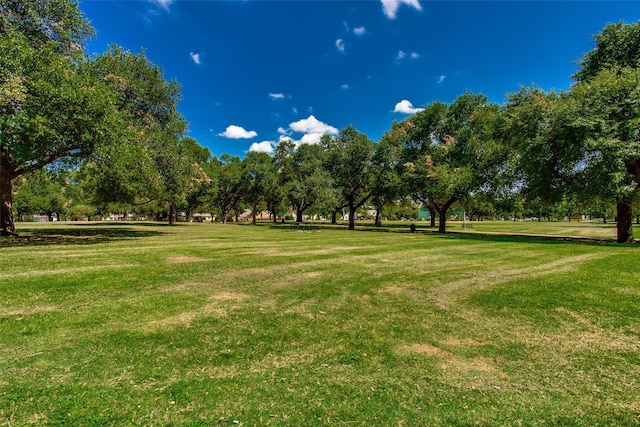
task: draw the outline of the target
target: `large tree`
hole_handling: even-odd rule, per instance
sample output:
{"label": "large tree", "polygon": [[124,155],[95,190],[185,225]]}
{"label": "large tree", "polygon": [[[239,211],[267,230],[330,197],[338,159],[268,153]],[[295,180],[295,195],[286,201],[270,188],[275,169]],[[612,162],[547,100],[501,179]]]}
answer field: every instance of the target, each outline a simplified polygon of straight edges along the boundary
{"label": "large tree", "polygon": [[212,205],[219,211],[223,224],[227,223],[230,212],[237,210],[243,198],[246,187],[246,178],[244,174],[242,161],[239,157],[223,154],[219,158],[214,158],[211,162],[211,171],[214,176],[216,186],[211,193],[212,197]]}
{"label": "large tree", "polygon": [[632,242],[632,203],[638,195],[640,183],[640,107],[637,102],[640,97],[640,22],[633,25],[620,23],[608,25],[596,38],[596,45],[580,62],[580,69],[574,76],[577,82],[567,93],[547,93],[534,89],[523,89],[518,93],[511,95],[507,109],[507,135],[518,148],[518,161],[524,174],[524,189],[547,202],[555,203],[574,194],[583,199],[591,197],[616,202],[617,242]]}
{"label": "large tree", "polygon": [[104,84],[85,71],[84,64],[58,52],[59,46],[54,42],[48,42],[34,49],[24,36],[11,34],[0,36],[0,235],[16,234],[12,206],[12,181],[24,173],[41,169],[48,165],[60,166],[64,163],[77,163],[87,158],[97,145],[106,143],[114,138],[114,132],[121,127],[121,118],[114,106],[113,92]]}
{"label": "large tree", "polygon": [[390,139],[384,137],[376,146],[374,155],[372,161],[373,168],[372,193],[372,204],[376,207],[376,213],[374,221],[376,226],[382,226],[382,211],[385,205],[392,203],[400,197],[401,193],[402,183],[400,175],[399,152],[398,147],[394,145]]}
{"label": "large tree", "polygon": [[640,183],[640,109],[638,102],[640,91],[640,20],[634,24],[617,23],[608,25],[595,37],[596,45],[580,62],[580,69],[573,77],[579,82],[573,89],[574,94],[589,119],[587,136],[584,145],[587,149],[589,163],[585,169],[586,175],[594,180],[595,194],[609,196],[617,202],[617,242],[633,242],[632,223],[632,203],[637,196]]}
{"label": "large tree", "polygon": [[374,177],[373,158],[375,150],[375,144],[365,135],[352,126],[348,126],[335,137],[326,145],[328,170],[333,179],[335,187],[341,194],[346,206],[349,210],[349,229],[353,230],[355,226],[355,218],[357,209],[363,206],[372,196],[374,189]]}
{"label": "large tree", "polygon": [[394,138],[399,141],[404,151],[403,158],[405,169],[405,180],[411,193],[439,215],[439,232],[446,232],[447,213],[451,206],[476,192],[487,189],[503,162],[503,154],[497,139],[500,116],[498,106],[488,103],[486,97],[481,94],[467,93],[460,96],[451,104],[447,105],[437,102],[429,105],[413,117],[406,120],[402,126],[396,125]]}
{"label": "large tree", "polygon": [[186,128],[186,122],[177,109],[181,96],[180,86],[175,80],[167,81],[162,69],[148,60],[144,52],[135,54],[113,45],[107,52],[98,56],[88,67],[91,73],[98,79],[107,83],[116,95],[115,104],[124,117],[126,126],[121,132],[120,140],[115,144],[100,147],[93,159],[91,175],[96,198],[103,202],[113,202],[133,204],[156,202],[165,204],[168,209],[170,223],[176,222],[178,205],[185,203],[191,180],[198,176],[190,150],[182,148],[182,136]]}
{"label": "large tree", "polygon": [[15,234],[12,201],[12,181],[21,175],[61,161],[76,161],[87,156],[114,125],[109,123],[112,99],[104,88],[79,69],[84,59],[82,52],[83,43],[93,34],[93,29],[79,11],[77,2],[70,0],[45,0],[29,2],[13,0],[0,0],[0,235]]}
{"label": "large tree", "polygon": [[245,201],[248,203],[252,211],[252,223],[256,225],[256,218],[260,205],[265,199],[265,195],[270,184],[274,183],[269,179],[273,177],[272,171],[274,167],[274,160],[269,154],[261,152],[249,152],[243,160],[244,172],[246,179],[245,183],[246,187],[244,194]]}
{"label": "large tree", "polygon": [[332,195],[331,187],[332,181],[331,177],[327,171],[323,168],[323,158],[324,154],[322,145],[310,144],[301,144],[293,153],[290,164],[287,169],[290,175],[286,180],[287,197],[291,206],[296,213],[296,222],[303,222],[303,213],[315,204],[322,204],[326,199]]}

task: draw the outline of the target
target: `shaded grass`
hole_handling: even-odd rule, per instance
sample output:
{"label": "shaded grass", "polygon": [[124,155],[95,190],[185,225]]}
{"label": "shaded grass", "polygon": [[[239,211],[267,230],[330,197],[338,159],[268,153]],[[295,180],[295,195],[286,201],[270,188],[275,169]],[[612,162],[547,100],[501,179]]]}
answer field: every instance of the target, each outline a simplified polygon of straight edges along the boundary
{"label": "shaded grass", "polygon": [[[161,227],[118,224],[98,227],[108,239],[90,245],[76,244],[3,247],[0,271],[0,425],[436,425],[632,425],[640,423],[640,293],[638,247],[463,235],[358,233],[322,228],[310,233],[275,227],[244,227],[203,224]],[[81,228],[62,224],[48,227],[46,233],[83,239]],[[41,225],[19,231],[35,234]]]}

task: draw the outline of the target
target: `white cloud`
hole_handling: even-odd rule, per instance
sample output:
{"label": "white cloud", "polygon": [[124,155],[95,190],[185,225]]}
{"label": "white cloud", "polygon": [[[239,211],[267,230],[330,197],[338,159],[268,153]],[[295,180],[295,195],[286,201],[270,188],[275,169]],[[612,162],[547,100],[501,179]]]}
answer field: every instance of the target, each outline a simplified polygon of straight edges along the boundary
{"label": "white cloud", "polygon": [[390,19],[395,19],[397,11],[401,4],[405,4],[417,10],[422,10],[420,5],[419,0],[381,0],[384,14]]}
{"label": "white cloud", "polygon": [[292,108],[292,113],[295,115],[299,114],[298,113],[298,109],[295,107]]}
{"label": "white cloud", "polygon": [[253,138],[258,135],[256,131],[247,131],[242,127],[234,125],[231,125],[226,128],[225,132],[217,134],[221,136],[232,139],[244,139]]}
{"label": "white cloud", "polygon": [[314,116],[310,115],[307,119],[303,119],[292,123],[288,127],[295,132],[307,134],[331,134],[335,135],[339,132],[336,128],[320,121]]}
{"label": "white cloud", "polygon": [[191,52],[190,53],[191,58],[195,64],[200,65],[201,63],[200,54]]}
{"label": "white cloud", "polygon": [[446,78],[446,76],[444,75],[440,75],[438,79],[437,84],[439,84],[443,83]]}
{"label": "white cloud", "polygon": [[321,133],[309,133],[309,134],[302,135],[304,136],[300,139],[299,143],[302,144],[319,144],[321,137],[325,134]]}
{"label": "white cloud", "polygon": [[343,84],[342,86],[341,84],[341,88],[342,90],[346,90],[350,89],[350,85],[348,84]]}
{"label": "white cloud", "polygon": [[285,97],[286,96],[282,93],[269,93],[269,96],[273,99],[284,99]]}
{"label": "white cloud", "polygon": [[159,6],[168,11],[171,4],[172,4],[174,0],[149,0],[150,2],[155,4]]}
{"label": "white cloud", "polygon": [[363,26],[359,26],[361,27],[354,28],[353,33],[357,36],[361,36],[365,34],[366,32],[366,28]]}
{"label": "white cloud", "polygon": [[393,112],[408,114],[414,114],[418,112],[423,110],[423,108],[414,108],[411,102],[407,100],[402,100],[396,104]]}
{"label": "white cloud", "polygon": [[335,43],[336,47],[340,53],[345,53],[345,43],[343,39],[337,39]]}
{"label": "white cloud", "polygon": [[[320,121],[312,115],[307,118],[291,123],[287,129],[281,127],[277,129],[280,135],[279,142],[287,140],[298,146],[302,144],[317,144],[323,135],[335,135],[339,133],[338,129],[325,123]],[[294,139],[293,134],[298,133],[303,134],[299,139]]]}
{"label": "white cloud", "polygon": [[417,59],[421,56],[418,53],[414,52],[411,53],[411,58],[413,59]]}
{"label": "white cloud", "polygon": [[252,143],[248,151],[251,152],[262,152],[266,153],[271,154],[275,151],[274,150],[275,143],[271,141],[264,141],[260,142],[256,142]]}

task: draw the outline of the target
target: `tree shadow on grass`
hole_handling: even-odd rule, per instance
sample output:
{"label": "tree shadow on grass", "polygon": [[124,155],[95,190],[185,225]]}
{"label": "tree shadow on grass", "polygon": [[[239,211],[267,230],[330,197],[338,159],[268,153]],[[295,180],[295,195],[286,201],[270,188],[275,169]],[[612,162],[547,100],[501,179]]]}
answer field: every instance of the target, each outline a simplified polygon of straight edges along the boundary
{"label": "tree shadow on grass", "polygon": [[107,227],[92,224],[90,225],[75,225],[71,227],[49,228],[41,228],[26,230],[21,230],[17,236],[0,237],[0,247],[20,247],[35,246],[58,245],[82,245],[102,243],[132,239],[157,236],[165,234],[159,231],[142,230],[126,227],[113,226]]}

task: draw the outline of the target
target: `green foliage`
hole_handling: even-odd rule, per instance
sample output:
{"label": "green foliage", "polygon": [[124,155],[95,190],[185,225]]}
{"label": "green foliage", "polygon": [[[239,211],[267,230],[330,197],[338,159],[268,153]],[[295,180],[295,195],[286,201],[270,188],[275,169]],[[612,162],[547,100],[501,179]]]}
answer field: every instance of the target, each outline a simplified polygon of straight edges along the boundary
{"label": "green foliage", "polygon": [[28,42],[32,48],[38,49],[49,42],[54,42],[59,53],[68,54],[73,51],[81,50],[84,42],[95,33],[88,20],[83,17],[79,9],[79,2],[71,0],[43,0],[35,1],[13,0],[0,0],[0,38],[18,35]]}
{"label": "green foliage", "polygon": [[374,171],[373,158],[375,150],[375,144],[365,135],[352,126],[342,129],[335,138],[326,138],[322,146],[326,149],[325,167],[332,177],[334,186],[349,209],[349,229],[353,230],[356,210],[365,204],[373,194],[374,178]]}
{"label": "green foliage", "polygon": [[68,201],[65,192],[65,185],[64,180],[50,171],[42,170],[38,170],[21,176],[14,188],[15,193],[14,200],[14,208],[20,217],[26,219],[30,215],[46,215],[50,217],[55,214],[61,214],[65,205]]}
{"label": "green foliage", "polygon": [[213,206],[220,215],[223,223],[227,222],[230,213],[234,210],[238,210],[244,195],[244,191],[246,187],[245,179],[242,162],[239,157],[223,154],[220,159],[214,158],[211,163],[211,171],[216,180],[216,185],[210,195]]}
{"label": "green foliage", "polygon": [[290,205],[296,213],[296,221],[301,222],[303,218],[303,213],[313,206],[331,206],[335,204],[336,194],[333,187],[333,177],[323,166],[326,152],[322,145],[302,144],[291,154],[291,158],[287,165],[287,171],[291,174],[285,179],[287,196]]}
{"label": "green foliage", "polygon": [[599,34],[595,36],[595,47],[585,55],[579,63],[580,69],[573,77],[579,82],[589,80],[595,77],[603,70],[608,69],[608,70],[625,68],[631,68],[635,69],[640,68],[640,21],[633,24],[627,24],[622,22],[607,25]]}
{"label": "green foliage", "polygon": [[456,202],[468,197],[474,192],[488,189],[500,169],[505,163],[505,154],[499,139],[499,131],[502,127],[498,106],[487,103],[485,95],[468,93],[459,97],[450,105],[435,102],[403,122],[395,124],[385,139],[399,148],[402,167],[401,170],[405,191],[417,200],[439,213],[440,222],[439,227],[440,232],[445,231],[448,209]]}

